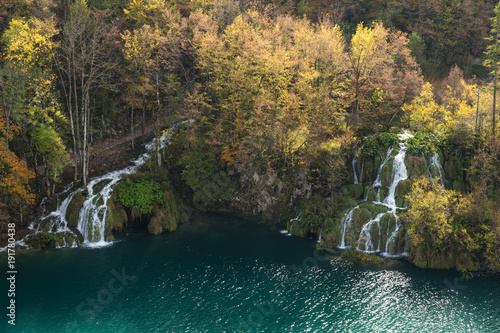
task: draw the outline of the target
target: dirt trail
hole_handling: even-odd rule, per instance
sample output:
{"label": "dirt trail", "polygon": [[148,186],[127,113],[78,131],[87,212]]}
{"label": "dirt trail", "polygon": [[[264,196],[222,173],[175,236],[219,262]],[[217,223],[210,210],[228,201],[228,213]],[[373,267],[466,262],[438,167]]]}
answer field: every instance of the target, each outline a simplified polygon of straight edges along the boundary
{"label": "dirt trail", "polygon": [[[115,169],[129,165],[130,160],[137,156],[144,151],[142,136],[142,130],[140,126],[138,126],[134,129],[135,145],[135,150],[131,149],[131,137],[130,132],[123,132],[111,138],[106,139],[96,144],[92,145],[90,149],[89,166],[89,177],[91,178],[115,170]],[[144,133],[144,141],[147,143],[153,136],[155,127],[153,122],[146,125]],[[74,158],[73,153],[71,158]]]}

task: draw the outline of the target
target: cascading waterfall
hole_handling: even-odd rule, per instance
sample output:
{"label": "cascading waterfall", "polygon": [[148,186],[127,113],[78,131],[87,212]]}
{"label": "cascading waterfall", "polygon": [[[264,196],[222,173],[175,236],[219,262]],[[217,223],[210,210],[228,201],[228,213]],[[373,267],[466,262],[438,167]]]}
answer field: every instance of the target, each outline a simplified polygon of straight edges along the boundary
{"label": "cascading waterfall", "polygon": [[[393,232],[391,234],[386,243],[384,253],[385,256],[392,257],[391,250],[391,246],[396,243],[397,237],[399,233],[399,230],[401,225],[399,221],[399,218],[395,212],[392,212],[395,218],[395,228]],[[389,233],[389,229],[387,229],[388,234]]]}
{"label": "cascading waterfall", "polygon": [[358,178],[357,157],[354,153],[354,156],[352,160],[352,164],[354,177],[354,184],[359,184]]}
{"label": "cascading waterfall", "polygon": [[435,152],[431,158],[429,168],[428,168],[431,179],[431,181],[433,181],[432,176],[432,170],[436,170],[439,175],[439,182],[442,186],[443,185],[445,180],[443,174],[444,176],[444,171],[439,160],[439,155]]}
{"label": "cascading waterfall", "polygon": [[341,249],[345,249],[349,248],[352,244],[347,245],[345,240],[346,238],[346,233],[349,229],[351,225],[353,217],[353,212],[360,206],[356,206],[344,215],[341,220],[341,237],[340,244],[338,247]]}
{"label": "cascading waterfall", "polygon": [[[357,250],[362,251],[368,253],[374,253],[381,250],[380,249],[381,228],[380,221],[385,214],[385,212],[377,215],[376,217],[365,224],[362,229],[359,236]],[[376,250],[372,240],[371,234],[372,226],[375,225],[378,231],[379,235],[379,239]]]}
{"label": "cascading waterfall", "polygon": [[319,236],[317,242],[317,243],[321,243],[322,237],[323,225],[320,230]]}
{"label": "cascading waterfall", "polygon": [[301,221],[300,217],[302,213],[301,211],[298,216],[290,220],[291,224],[290,225],[290,230],[287,234],[287,236],[291,236],[293,235],[292,230],[293,232],[293,226],[296,221],[299,222]]}
{"label": "cascading waterfall", "polygon": [[[105,246],[112,243],[105,240],[105,224],[108,208],[106,203],[111,196],[113,191],[113,186],[119,182],[124,176],[135,173],[152,155],[153,150],[156,148],[156,138],[146,145],[147,152],[132,161],[132,165],[120,170],[113,171],[102,176],[94,178],[88,183],[87,188],[88,193],[79,213],[77,228],[83,237],[83,244],[87,246],[94,247]],[[23,239],[16,242],[17,245],[27,247],[26,240],[34,235],[44,232],[43,229],[49,230],[54,234],[62,234],[62,245],[57,244],[57,247],[77,246],[76,240],[78,237],[68,226],[66,215],[67,209],[71,201],[75,194],[84,190],[83,188],[79,188],[68,195],[62,202],[56,210],[47,215],[42,217],[31,223],[29,229],[34,231]],[[164,145],[169,142],[173,131],[178,127],[194,120],[187,120],[177,123],[169,128],[164,135],[160,138],[159,149],[163,149]],[[65,194],[72,188],[73,184],[70,184],[60,195]],[[66,242],[67,235],[70,235],[73,240],[71,245]],[[0,248],[0,252],[5,251],[7,247]],[[105,186],[98,190],[94,189],[103,185]]]}
{"label": "cascading waterfall", "polygon": [[[145,164],[147,160],[151,157],[153,151],[156,145],[156,139],[153,139],[146,147],[147,152],[141,155],[136,159],[131,162],[134,164],[123,169],[114,171],[100,177],[95,178],[88,183],[87,188],[88,194],[80,210],[77,228],[84,237],[84,245],[92,247],[98,247],[111,244],[105,240],[105,228],[106,216],[108,211],[107,202],[111,196],[113,191],[113,186],[119,182],[124,176],[136,173],[139,167]],[[192,121],[188,120],[173,125],[160,139],[160,144],[159,149],[163,148],[165,144],[170,142],[171,135],[176,128],[181,125]],[[100,191],[94,193],[94,186],[107,182]]]}
{"label": "cascading waterfall", "polygon": [[[396,190],[400,181],[408,179],[407,169],[405,163],[406,149],[406,145],[403,140],[399,145],[399,152],[393,157],[391,181],[388,187],[386,196],[381,201],[382,175],[382,169],[389,161],[393,151],[392,147],[388,149],[385,158],[380,165],[378,171],[376,179],[368,190],[365,201],[368,201],[368,192],[371,190],[377,190],[376,200],[370,203],[386,207],[387,211],[378,213],[375,217],[364,224],[357,240],[357,250],[368,253],[381,253],[381,255],[391,257],[397,257],[402,255],[397,255],[393,249],[397,244],[401,229],[401,224],[397,215],[397,210],[406,208],[396,206]],[[359,205],[345,213],[340,222],[341,230],[340,242],[337,248],[344,249],[349,248],[352,244],[346,244],[346,236],[350,229],[353,218],[353,214],[356,209],[360,209]],[[393,224],[389,225],[388,219],[385,220],[387,224],[383,227],[381,222],[385,215],[393,216]],[[382,230],[385,229],[384,234],[387,240],[383,244]],[[378,235],[378,239],[374,240],[374,235]],[[406,253],[406,245],[402,256]],[[405,140],[407,136],[406,137],[400,139]],[[439,162],[436,156],[435,160]]]}
{"label": "cascading waterfall", "polygon": [[383,202],[383,204],[386,204],[388,208],[394,211],[397,209],[396,205],[395,194],[396,188],[399,182],[408,178],[406,166],[404,162],[406,153],[406,147],[402,142],[400,145],[400,150],[396,156],[394,157],[392,181],[389,187],[388,193],[386,197]]}
{"label": "cascading waterfall", "polygon": [[380,165],[376,179],[372,185],[373,188],[379,188],[382,186],[381,179],[381,173],[382,169],[389,160],[391,156],[393,149],[391,146],[387,151],[386,156],[384,160]]}
{"label": "cascading waterfall", "polygon": [[390,147],[387,152],[385,158],[380,165],[378,171],[377,176],[371,187],[367,192],[365,199],[365,201],[368,201],[369,194],[372,189],[376,189],[377,191],[377,201],[380,202],[380,189],[382,185],[381,177],[381,173],[384,166],[389,160],[391,156],[393,149],[394,148]]}

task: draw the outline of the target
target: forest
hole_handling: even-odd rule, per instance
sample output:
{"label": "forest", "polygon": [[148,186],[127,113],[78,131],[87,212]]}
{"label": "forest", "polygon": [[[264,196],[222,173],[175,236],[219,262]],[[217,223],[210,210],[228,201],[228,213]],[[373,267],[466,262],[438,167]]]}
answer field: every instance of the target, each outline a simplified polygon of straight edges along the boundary
{"label": "forest", "polygon": [[[147,223],[152,234],[175,229],[171,222],[166,226],[157,221],[170,214],[177,221],[187,208],[241,212],[259,215],[275,223],[286,223],[302,212],[300,228],[294,227],[293,234],[322,236],[325,248],[339,243],[339,219],[371,191],[357,177],[375,180],[389,146],[397,154],[398,135],[408,133],[406,164],[410,180],[400,195],[407,206],[400,216],[409,244],[410,260],[420,267],[500,271],[500,150],[497,115],[497,76],[500,51],[500,5],[496,1],[448,0],[417,1],[409,0],[300,0],[126,0],[13,0],[0,2],[0,245],[5,246],[7,223],[15,222],[18,235],[25,233],[30,223],[43,213],[40,207],[55,208],[57,195],[71,182],[85,188],[92,177],[114,170],[145,150],[145,142],[163,135],[174,123],[189,121],[176,130],[167,149],[156,143],[155,156],[139,173],[117,186],[113,209],[119,206],[125,220]],[[440,158],[447,181],[430,182],[425,166],[433,153]],[[37,246],[54,247],[54,241],[45,237]],[[174,213],[164,213],[174,205],[180,206]],[[376,207],[365,207],[375,216]],[[118,232],[121,225],[108,229]]]}

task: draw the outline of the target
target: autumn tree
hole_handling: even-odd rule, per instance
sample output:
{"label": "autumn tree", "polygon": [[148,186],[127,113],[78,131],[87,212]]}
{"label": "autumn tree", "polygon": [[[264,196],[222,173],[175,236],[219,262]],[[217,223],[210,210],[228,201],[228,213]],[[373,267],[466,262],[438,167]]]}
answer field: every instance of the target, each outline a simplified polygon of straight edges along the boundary
{"label": "autumn tree", "polygon": [[[399,112],[404,103],[410,101],[419,91],[423,81],[419,67],[411,55],[411,51],[408,46],[409,41],[405,35],[398,31],[389,31],[380,23],[376,23],[372,28],[366,27],[362,23],[357,26],[356,32],[352,38],[348,54],[349,74],[352,87],[352,122],[357,129],[364,119],[367,123],[372,123],[373,118],[367,117],[370,109],[381,103],[387,105],[392,115],[387,121],[388,125]],[[387,107],[382,107],[381,111],[386,112]],[[374,118],[383,118],[379,113]]]}
{"label": "autumn tree", "polygon": [[115,31],[107,22],[108,12],[89,9],[85,0],[75,0],[69,6],[69,11],[62,28],[61,47],[58,53],[59,58],[57,62],[71,125],[75,160],[75,179],[78,179],[78,169],[80,164],[83,183],[87,185],[88,175],[90,123],[92,117],[90,103],[92,96],[97,90],[109,86],[109,76],[111,71],[116,65],[113,40]]}
{"label": "autumn tree", "polygon": [[[10,136],[10,121],[12,120],[19,128],[19,135],[24,145],[15,145],[19,153],[22,148],[29,152],[30,162],[37,174],[41,164],[44,168],[45,187],[49,196],[53,194],[55,184],[67,160],[67,153],[60,134],[60,129],[64,127],[65,120],[57,100],[54,85],[54,79],[51,69],[53,51],[56,46],[53,38],[58,32],[52,19],[41,20],[34,18],[30,20],[13,20],[3,36],[6,45],[5,62],[3,73],[2,84],[5,89],[1,95],[5,105],[6,125],[6,137]],[[7,144],[5,150],[10,150]]]}
{"label": "autumn tree", "polygon": [[338,27],[326,23],[315,27],[306,20],[296,20],[290,17],[280,17],[274,20],[255,12],[249,12],[245,15],[238,16],[220,37],[217,33],[207,33],[198,40],[198,65],[209,86],[207,93],[208,102],[215,106],[213,112],[217,120],[213,126],[212,140],[222,148],[222,154],[227,163],[237,162],[243,167],[254,161],[278,170],[288,170],[305,162],[310,145],[314,145],[337,132],[341,132],[344,125],[344,108],[343,97],[346,87],[341,83],[345,64],[344,41]]}

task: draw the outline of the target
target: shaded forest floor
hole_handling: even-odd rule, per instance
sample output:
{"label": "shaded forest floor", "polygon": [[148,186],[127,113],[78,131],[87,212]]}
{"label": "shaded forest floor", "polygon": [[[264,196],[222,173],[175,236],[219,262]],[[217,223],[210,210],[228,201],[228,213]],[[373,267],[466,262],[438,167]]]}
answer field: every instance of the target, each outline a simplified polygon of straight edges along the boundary
{"label": "shaded forest floor", "polygon": [[[154,138],[154,131],[155,127],[154,122],[145,125],[144,134],[143,136],[141,126],[136,126],[134,129],[135,145],[133,150],[131,146],[131,135],[130,131],[125,131],[118,133],[112,137],[104,139],[91,146],[89,162],[89,179],[99,176],[118,169],[123,168],[131,164],[131,160],[135,158],[145,151],[144,145]],[[60,183],[63,187],[72,181],[74,174],[74,166],[66,169],[63,175],[63,181]],[[75,153],[71,153],[71,158],[73,162]]]}

